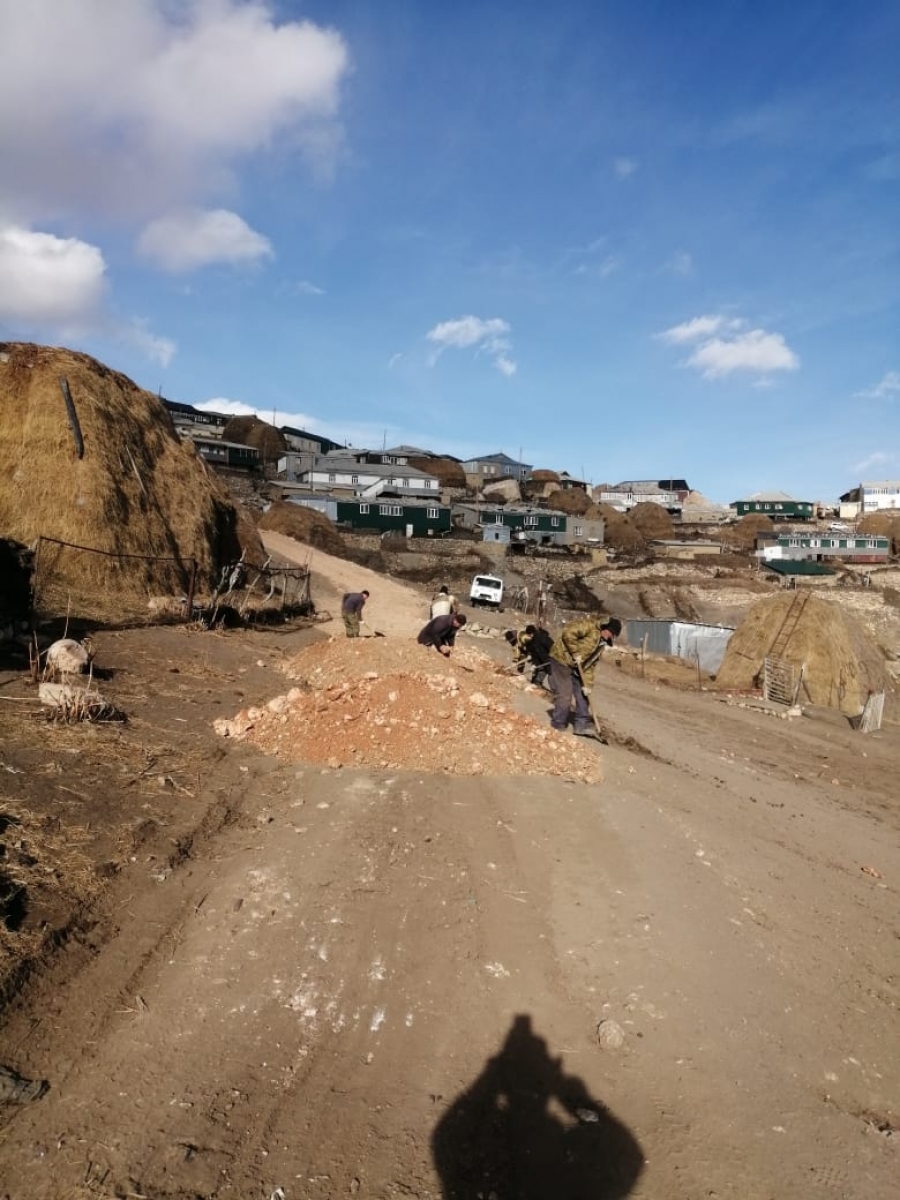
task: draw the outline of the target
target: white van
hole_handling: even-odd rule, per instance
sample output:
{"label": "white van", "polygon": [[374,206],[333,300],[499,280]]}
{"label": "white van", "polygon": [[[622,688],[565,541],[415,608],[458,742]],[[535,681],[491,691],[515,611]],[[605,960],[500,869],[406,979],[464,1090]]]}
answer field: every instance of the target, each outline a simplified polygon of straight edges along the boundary
{"label": "white van", "polygon": [[473,606],[484,605],[494,608],[500,611],[503,597],[504,583],[501,578],[490,575],[476,575],[472,581],[469,596],[470,602]]}

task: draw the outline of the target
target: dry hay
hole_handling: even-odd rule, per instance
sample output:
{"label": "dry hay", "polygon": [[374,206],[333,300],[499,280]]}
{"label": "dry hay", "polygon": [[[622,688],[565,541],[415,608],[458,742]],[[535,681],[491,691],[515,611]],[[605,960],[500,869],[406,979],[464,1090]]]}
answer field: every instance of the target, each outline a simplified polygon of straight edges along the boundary
{"label": "dry hay", "polygon": [[557,472],[549,469],[537,469],[531,472],[530,480],[535,483],[543,484],[548,482],[559,483],[560,477]]}
{"label": "dry hay", "polygon": [[424,472],[437,478],[442,488],[466,488],[466,483],[465,473],[460,462],[456,460],[444,458],[419,457],[411,456],[408,460],[408,464],[411,469]]}
{"label": "dry hay", "polygon": [[605,523],[604,541],[606,545],[618,550],[634,553],[645,547],[645,539],[628,516],[619,512],[606,503],[592,506],[592,513],[603,519]]}
{"label": "dry hay", "polygon": [[546,500],[546,506],[553,510],[576,516],[584,516],[592,506],[592,501],[585,491],[579,488],[570,488],[572,489],[551,491]]}
{"label": "dry hay", "polygon": [[628,515],[630,521],[646,539],[651,540],[673,538],[674,528],[671,516],[661,505],[651,502],[641,502],[631,509]]}
{"label": "dry hay", "polygon": [[[192,444],[180,440],[159,398],[86,355],[67,350],[21,343],[0,343],[0,385],[3,406],[0,424],[0,531],[27,544],[41,535],[107,552],[117,557],[81,554],[44,544],[37,569],[45,573],[55,560],[57,580],[63,575],[68,586],[96,589],[114,585],[117,591],[164,591],[187,586],[189,558],[197,560],[200,580],[214,578],[221,563],[240,556],[235,508],[222,485],[198,457]],[[59,382],[61,375],[68,380],[83,438],[84,455],[79,459]],[[178,566],[123,558],[128,554],[174,558]]]}
{"label": "dry hay", "polygon": [[503,669],[482,653],[465,645],[462,635],[449,660],[407,638],[333,639],[307,648],[287,664],[286,671],[299,684],[261,708],[245,710],[232,721],[218,720],[215,729],[225,736],[245,737],[267,752],[289,760],[323,764],[330,767],[419,770],[465,776],[555,775],[595,784],[601,777],[601,763],[596,744],[550,729],[549,721],[518,714],[514,709],[516,694],[532,686]]}
{"label": "dry hay", "polygon": [[753,549],[756,544],[758,533],[773,533],[775,528],[771,519],[765,515],[747,514],[735,522],[716,531],[710,536],[717,537],[729,545],[744,551]]}
{"label": "dry hay", "polygon": [[288,447],[284,434],[279,429],[255,416],[244,416],[231,417],[222,429],[222,440],[249,446],[257,449],[261,462],[273,462],[287,453]]}
{"label": "dry hay", "polygon": [[791,591],[757,602],[749,611],[730,640],[716,679],[717,687],[738,690],[749,690],[760,686],[765,659],[775,648],[779,659],[793,663],[797,671],[805,663],[804,686],[799,698],[817,705],[837,708],[851,716],[860,712],[869,694],[884,691],[886,678],[884,657],[859,624],[837,604],[808,592]]}
{"label": "dry hay", "polygon": [[346,557],[345,541],[331,520],[316,510],[286,501],[275,501],[259,519],[257,528],[282,534],[338,557]]}
{"label": "dry hay", "polygon": [[860,534],[880,535],[888,537],[891,541],[891,553],[896,554],[900,553],[900,513],[877,512],[866,515],[859,521],[857,529]]}

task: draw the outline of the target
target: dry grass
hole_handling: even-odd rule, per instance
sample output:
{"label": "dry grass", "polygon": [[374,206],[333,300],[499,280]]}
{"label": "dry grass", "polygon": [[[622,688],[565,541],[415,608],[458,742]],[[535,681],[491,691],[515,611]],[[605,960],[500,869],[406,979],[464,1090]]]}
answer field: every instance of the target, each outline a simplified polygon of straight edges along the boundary
{"label": "dry grass", "polygon": [[629,513],[628,518],[641,535],[649,540],[673,538],[674,528],[672,519],[668,512],[658,504],[651,502],[644,502],[636,505]]}
{"label": "dry grass", "polygon": [[[717,687],[744,691],[758,686],[765,658],[775,649],[779,658],[794,664],[797,669],[805,663],[804,690],[800,698],[818,705],[837,708],[852,716],[860,711],[869,693],[884,691],[886,683],[884,656],[856,621],[837,604],[809,593],[791,591],[759,601],[750,610],[730,640],[716,680]],[[802,614],[795,625],[794,616],[802,606]]]}
{"label": "dry grass", "polygon": [[[200,580],[214,578],[220,563],[240,556],[236,511],[223,486],[196,454],[193,445],[179,439],[159,399],[88,356],[67,350],[20,343],[0,344],[7,357],[0,365],[0,384],[4,404],[0,433],[0,530],[28,545],[41,535],[107,552],[112,558],[50,548],[38,564],[38,588],[52,579],[55,586],[76,590],[150,594],[185,588],[189,576],[188,559],[196,559]],[[67,378],[83,436],[84,455],[79,459],[58,380]],[[171,559],[170,563],[125,558],[128,554]]]}

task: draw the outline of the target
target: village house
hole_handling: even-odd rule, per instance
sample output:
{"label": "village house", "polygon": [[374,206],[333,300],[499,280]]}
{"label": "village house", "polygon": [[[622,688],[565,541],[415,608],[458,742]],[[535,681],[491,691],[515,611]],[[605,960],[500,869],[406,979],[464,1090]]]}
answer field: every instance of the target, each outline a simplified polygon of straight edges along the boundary
{"label": "village house", "polygon": [[497,507],[464,503],[457,503],[452,506],[453,523],[466,530],[481,530],[484,540],[564,546],[587,545],[603,545],[605,533],[605,524],[602,518],[586,518],[549,510],[512,506]]}
{"label": "village house", "polygon": [[509,478],[520,482],[530,478],[533,469],[532,465],[519,462],[502,453],[498,453],[464,461],[462,463],[467,485],[475,490],[482,490],[489,487],[492,481]]}
{"label": "village house", "polygon": [[614,485],[600,485],[594,489],[593,496],[596,503],[605,503],[619,511],[625,512],[641,503],[655,503],[666,509],[673,516],[681,513],[684,498],[688,495],[690,489],[684,479],[655,480],[637,480],[623,481]]}
{"label": "village house", "polygon": [[764,515],[775,521],[812,521],[816,517],[815,505],[808,501],[799,501],[784,492],[776,491],[774,492],[758,492],[745,499],[734,501],[730,506],[738,518],[748,515]]}
{"label": "village house", "polygon": [[844,520],[855,520],[864,515],[884,511],[900,511],[900,481],[883,480],[862,483],[840,496],[839,516]]}
{"label": "village house", "polygon": [[755,553],[766,562],[782,560],[804,560],[819,561],[835,559],[851,562],[879,563],[887,561],[890,551],[890,539],[883,535],[843,533],[817,533],[811,532],[791,532],[779,534],[774,542],[763,546]]}
{"label": "village house", "polygon": [[320,512],[338,526],[358,532],[385,534],[395,532],[409,538],[444,536],[452,531],[451,511],[449,506],[403,497],[379,497],[377,502],[324,493],[290,495],[287,499],[291,503]]}
{"label": "village house", "polygon": [[388,492],[405,497],[433,498],[437,502],[440,497],[440,482],[435,476],[401,465],[366,462],[367,451],[336,451],[325,455],[318,456],[310,466],[302,455],[287,455],[278,461],[275,483],[287,491],[296,490],[335,492],[345,491],[363,499],[371,499]]}

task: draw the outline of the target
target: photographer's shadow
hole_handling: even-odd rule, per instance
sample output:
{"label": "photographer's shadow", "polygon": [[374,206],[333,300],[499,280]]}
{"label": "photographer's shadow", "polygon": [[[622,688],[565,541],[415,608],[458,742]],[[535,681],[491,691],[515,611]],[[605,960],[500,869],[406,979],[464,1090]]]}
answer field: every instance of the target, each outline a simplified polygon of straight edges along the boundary
{"label": "photographer's shadow", "polygon": [[529,1015],[516,1016],[501,1050],[487,1064],[475,1082],[453,1102],[436,1127],[432,1137],[432,1149],[445,1200],[465,1200],[493,1194],[501,1200],[614,1200],[629,1195],[645,1163],[639,1143],[600,1101],[589,1094],[580,1078],[563,1073],[561,1060],[550,1057],[545,1040],[533,1033]]}

